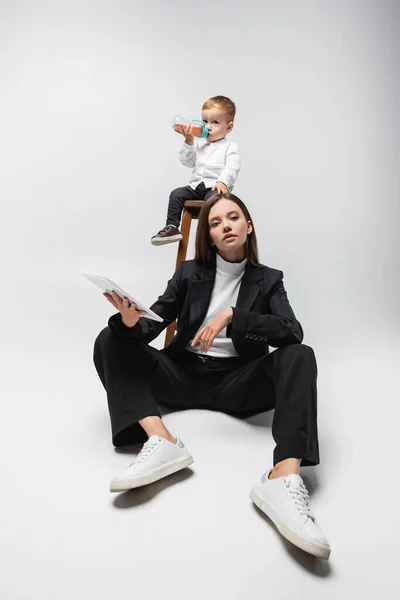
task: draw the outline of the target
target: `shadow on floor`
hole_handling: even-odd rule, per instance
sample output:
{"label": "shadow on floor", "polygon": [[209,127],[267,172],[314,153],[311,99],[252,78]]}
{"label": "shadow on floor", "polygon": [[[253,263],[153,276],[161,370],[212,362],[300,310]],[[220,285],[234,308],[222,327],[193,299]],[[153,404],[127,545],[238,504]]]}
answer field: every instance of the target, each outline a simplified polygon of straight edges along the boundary
{"label": "shadow on floor", "polygon": [[[161,416],[172,413],[181,411],[182,413],[183,408],[178,408],[170,406],[166,404],[158,404],[158,406]],[[189,409],[184,409],[185,410],[191,410]]]}
{"label": "shadow on floor", "polygon": [[147,502],[164,490],[189,478],[195,474],[190,468],[186,468],[148,485],[134,489],[121,493],[114,499],[113,503],[116,508],[124,509],[137,507]]}
{"label": "shadow on floor", "polygon": [[119,454],[130,454],[137,455],[140,451],[143,446],[143,443],[139,443],[137,444],[120,446],[116,447],[114,447],[115,452]]}
{"label": "shadow on floor", "polygon": [[[260,427],[265,427],[272,428],[273,414],[273,410],[269,410],[264,412],[244,418],[240,418],[235,414],[225,413],[230,416],[243,420],[252,425]],[[162,416],[175,412],[178,412],[183,410],[182,408],[177,408],[164,404],[159,404],[158,407]],[[203,408],[203,409],[199,407],[200,410],[212,410],[208,408]],[[184,409],[189,410],[191,409]]]}
{"label": "shadow on floor", "polygon": [[273,414],[275,413],[271,410],[265,412],[254,415],[245,419],[247,423],[260,427],[265,427],[272,428]]}
{"label": "shadow on floor", "polygon": [[318,558],[302,550],[284,538],[278,531],[272,522],[258,507],[253,504],[253,510],[263,519],[267,526],[271,527],[276,535],[280,540],[288,554],[296,563],[306,571],[321,578],[331,577],[334,573],[332,567],[329,561]]}
{"label": "shadow on floor", "polygon": [[318,476],[315,470],[315,467],[308,468],[304,467],[300,469],[300,474],[309,493],[311,497],[316,494],[320,486]]}

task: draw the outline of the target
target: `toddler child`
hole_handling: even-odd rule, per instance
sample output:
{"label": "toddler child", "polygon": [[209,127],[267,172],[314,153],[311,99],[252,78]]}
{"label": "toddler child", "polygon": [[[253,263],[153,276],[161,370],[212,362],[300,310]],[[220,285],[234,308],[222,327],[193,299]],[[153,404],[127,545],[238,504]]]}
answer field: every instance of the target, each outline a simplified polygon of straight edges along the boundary
{"label": "toddler child", "polygon": [[236,109],[234,102],[225,96],[216,96],[207,100],[202,107],[202,118],[208,131],[208,137],[201,139],[195,138],[192,132],[192,126],[175,125],[174,129],[186,139],[179,154],[180,163],[193,169],[189,185],[173,190],[170,195],[167,214],[166,226],[150,239],[153,245],[162,245],[181,240],[182,236],[179,229],[183,207],[185,200],[207,200],[214,192],[223,193],[232,190],[240,169],[240,157],[237,145],[233,142],[227,140],[226,136],[233,128]]}

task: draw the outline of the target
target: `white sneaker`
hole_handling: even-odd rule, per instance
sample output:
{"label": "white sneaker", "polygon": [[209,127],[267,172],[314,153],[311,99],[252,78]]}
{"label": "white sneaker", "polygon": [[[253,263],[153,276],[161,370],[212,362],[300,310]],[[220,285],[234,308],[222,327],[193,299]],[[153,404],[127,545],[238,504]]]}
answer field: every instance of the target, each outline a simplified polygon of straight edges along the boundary
{"label": "white sneaker", "polygon": [[315,520],[310,508],[308,492],[301,477],[297,473],[274,479],[268,479],[269,470],[254,487],[250,493],[250,498],[272,521],[283,536],[298,547],[311,554],[323,559],[329,559],[331,550],[328,542]]}
{"label": "white sneaker", "polygon": [[118,492],[142,486],[149,484],[180,470],[188,466],[194,462],[193,457],[179,438],[176,444],[169,441],[156,435],[152,435],[143,446],[140,452],[134,461],[125,472],[110,481],[110,492]]}

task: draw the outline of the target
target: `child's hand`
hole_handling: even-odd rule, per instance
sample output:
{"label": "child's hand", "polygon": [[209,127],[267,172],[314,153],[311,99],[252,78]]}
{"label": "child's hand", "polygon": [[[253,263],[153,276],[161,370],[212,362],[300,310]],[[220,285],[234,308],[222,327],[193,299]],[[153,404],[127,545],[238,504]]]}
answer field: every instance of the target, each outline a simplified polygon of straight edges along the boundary
{"label": "child's hand", "polygon": [[174,130],[185,137],[185,143],[190,146],[193,145],[194,141],[194,137],[192,133],[192,126],[190,123],[186,126],[177,124],[173,126]]}
{"label": "child's hand", "polygon": [[213,191],[216,190],[218,194],[222,193],[223,194],[229,191],[227,187],[223,182],[217,181],[213,188],[212,189]]}

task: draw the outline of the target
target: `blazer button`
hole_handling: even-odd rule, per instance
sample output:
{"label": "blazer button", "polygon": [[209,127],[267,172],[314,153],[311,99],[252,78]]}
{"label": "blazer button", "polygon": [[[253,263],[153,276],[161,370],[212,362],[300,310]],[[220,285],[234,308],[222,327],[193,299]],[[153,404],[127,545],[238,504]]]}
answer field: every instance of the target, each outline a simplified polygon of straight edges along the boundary
{"label": "blazer button", "polygon": [[246,338],[248,338],[249,336],[246,332],[244,336]]}

